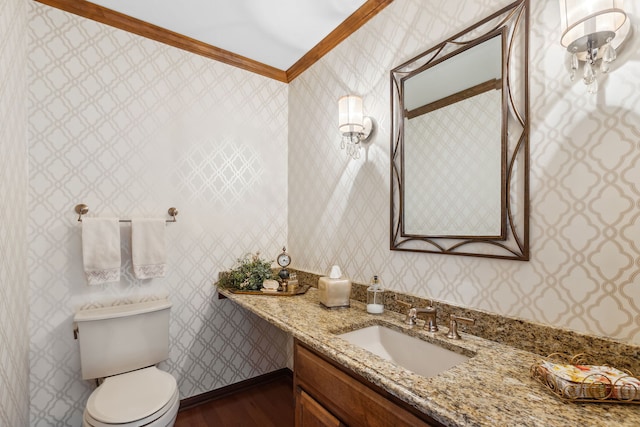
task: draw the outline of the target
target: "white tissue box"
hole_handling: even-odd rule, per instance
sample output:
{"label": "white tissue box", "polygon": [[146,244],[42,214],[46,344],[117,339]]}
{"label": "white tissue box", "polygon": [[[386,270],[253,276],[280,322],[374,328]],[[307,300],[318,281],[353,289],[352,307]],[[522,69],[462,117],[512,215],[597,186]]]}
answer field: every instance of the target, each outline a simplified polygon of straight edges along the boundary
{"label": "white tissue box", "polygon": [[321,304],[328,308],[343,307],[350,307],[351,280],[342,278],[336,279],[326,277],[320,277],[318,282],[319,298]]}

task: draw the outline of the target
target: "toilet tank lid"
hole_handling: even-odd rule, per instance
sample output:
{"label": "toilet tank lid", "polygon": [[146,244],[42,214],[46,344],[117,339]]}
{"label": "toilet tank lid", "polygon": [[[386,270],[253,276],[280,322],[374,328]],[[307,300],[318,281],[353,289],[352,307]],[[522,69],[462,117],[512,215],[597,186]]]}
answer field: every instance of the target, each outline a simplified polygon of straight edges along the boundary
{"label": "toilet tank lid", "polygon": [[135,315],[167,309],[171,307],[172,305],[170,301],[166,299],[158,300],[135,303],[105,307],[85,309],[77,312],[74,318],[75,322],[91,321]]}

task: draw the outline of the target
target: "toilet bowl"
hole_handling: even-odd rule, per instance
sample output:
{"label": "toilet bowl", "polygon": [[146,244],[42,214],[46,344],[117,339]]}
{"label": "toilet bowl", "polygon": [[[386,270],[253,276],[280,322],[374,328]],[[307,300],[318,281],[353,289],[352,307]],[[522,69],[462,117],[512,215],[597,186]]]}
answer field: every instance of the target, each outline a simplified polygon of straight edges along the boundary
{"label": "toilet bowl", "polygon": [[83,417],[83,427],[142,427],[168,427],[174,425],[180,403],[176,381],[173,376],[154,367],[139,370],[106,378],[102,384],[92,393],[87,402]]}
{"label": "toilet bowl", "polygon": [[174,425],[180,403],[177,382],[172,375],[154,366],[169,357],[169,314],[171,303],[165,299],[81,310],[73,317],[80,346],[80,362],[83,379],[104,379],[88,398],[83,416],[83,427],[169,427]]}

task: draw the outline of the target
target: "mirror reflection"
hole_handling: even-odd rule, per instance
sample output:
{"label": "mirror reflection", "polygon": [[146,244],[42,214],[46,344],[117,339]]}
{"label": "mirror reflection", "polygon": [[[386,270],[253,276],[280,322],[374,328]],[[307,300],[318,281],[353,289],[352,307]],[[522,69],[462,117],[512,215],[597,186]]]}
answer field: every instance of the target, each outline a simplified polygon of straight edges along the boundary
{"label": "mirror reflection", "polygon": [[404,131],[405,147],[404,224],[406,234],[457,237],[471,236],[493,238],[501,238],[504,234],[504,166],[502,124],[502,36],[501,33],[446,60],[408,77],[404,82]]}
{"label": "mirror reflection", "polygon": [[527,0],[519,0],[413,59],[393,69],[391,73],[392,101],[391,249],[526,260],[529,256],[528,238],[529,178],[527,50],[528,46]]}

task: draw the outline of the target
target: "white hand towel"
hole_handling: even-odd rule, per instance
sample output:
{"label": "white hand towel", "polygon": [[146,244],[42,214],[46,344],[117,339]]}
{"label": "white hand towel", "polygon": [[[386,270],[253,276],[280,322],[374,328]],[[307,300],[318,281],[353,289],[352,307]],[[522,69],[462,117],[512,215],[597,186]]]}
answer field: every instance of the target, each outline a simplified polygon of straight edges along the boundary
{"label": "white hand towel", "polygon": [[84,268],[89,286],[111,282],[116,282],[120,280],[120,266],[121,262],[120,249],[120,230],[119,223],[117,218],[90,218],[86,217],[82,219],[82,234],[83,260]]}
{"label": "white hand towel", "polygon": [[146,279],[165,276],[166,264],[166,250],[165,235],[166,221],[163,219],[152,219],[141,218],[137,219],[132,219],[131,241],[132,261],[134,274],[137,279]]}

